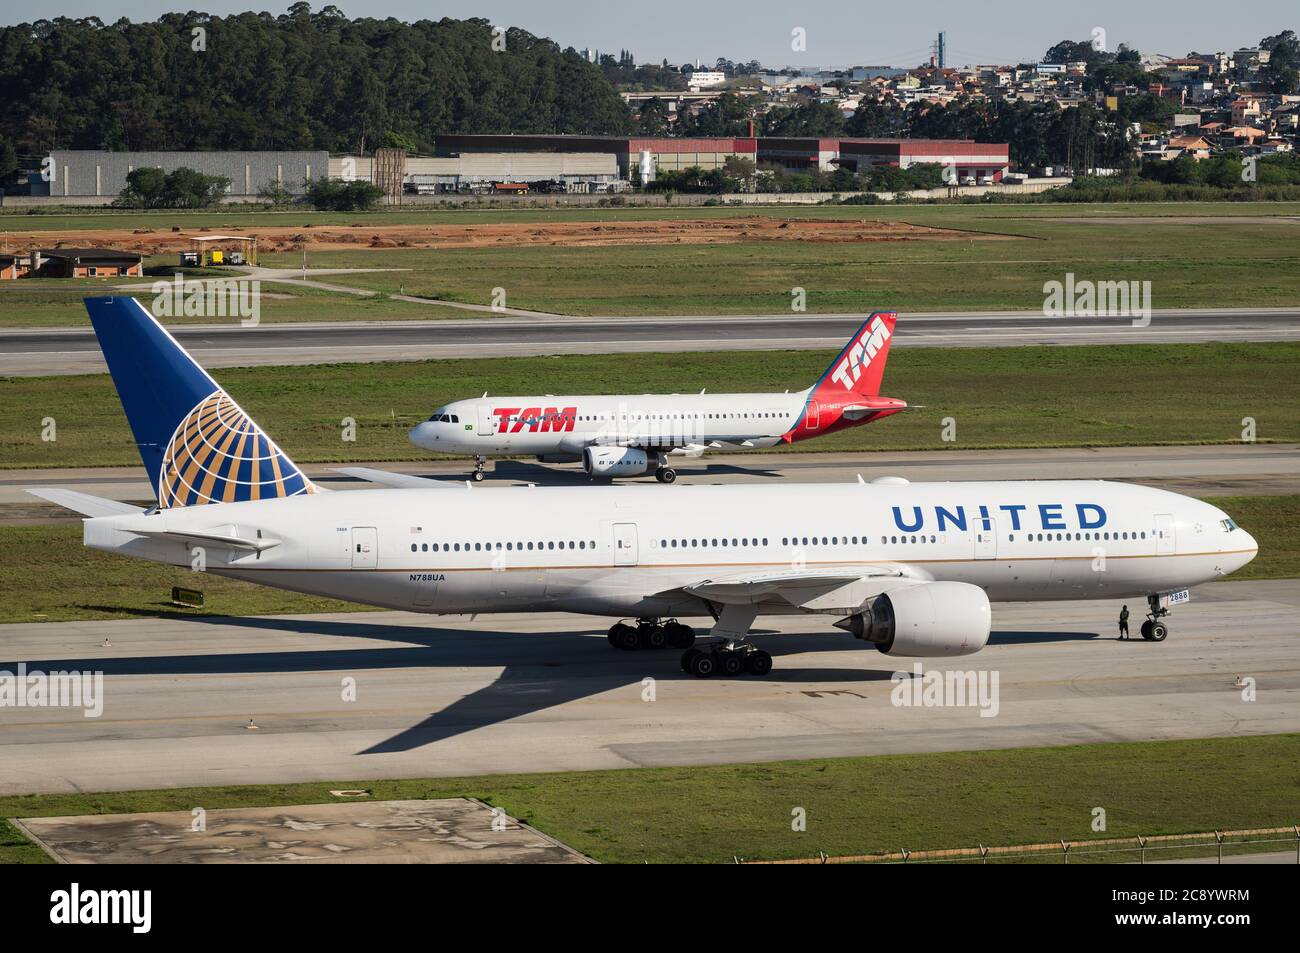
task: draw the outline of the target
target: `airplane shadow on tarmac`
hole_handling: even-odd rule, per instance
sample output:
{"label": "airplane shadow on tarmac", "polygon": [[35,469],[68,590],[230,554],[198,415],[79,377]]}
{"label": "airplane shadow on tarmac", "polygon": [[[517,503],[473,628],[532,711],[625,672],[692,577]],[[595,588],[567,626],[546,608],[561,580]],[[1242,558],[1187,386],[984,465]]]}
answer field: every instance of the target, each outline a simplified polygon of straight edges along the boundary
{"label": "airplane shadow on tarmac", "polygon": [[[607,645],[602,632],[526,633],[393,625],[363,621],[210,616],[190,619],[197,623],[301,635],[368,639],[408,645],[334,649],[26,661],[28,669],[99,670],[107,676],[223,674],[242,675],[394,669],[501,668],[496,679],[390,738],[357,753],[376,754],[409,751],[478,729],[614,690],[639,691],[643,679],[695,681],[680,670],[676,650],[622,652]],[[886,657],[838,632],[763,636],[759,631],[762,646],[778,657],[778,664],[762,682],[825,687],[807,690],[843,691],[866,682],[888,681],[895,671],[909,671],[914,660]],[[781,667],[781,655],[846,651],[862,652],[862,665],[849,668]],[[990,645],[1099,639],[1095,632],[993,632]]]}
{"label": "airplane shadow on tarmac", "polygon": [[[501,481],[533,483],[551,486],[588,486],[594,482],[579,466],[547,465],[521,460],[501,460],[485,471],[486,482]],[[673,464],[680,477],[720,477],[731,475],[777,478],[783,476],[779,471],[759,466],[750,467],[725,464],[707,464],[699,466]],[[470,471],[468,466],[463,475],[442,473],[417,474],[457,486],[469,479]],[[364,483],[355,478],[339,474],[334,474],[313,478],[319,483]],[[629,478],[619,482],[654,482],[652,473],[642,478]]]}

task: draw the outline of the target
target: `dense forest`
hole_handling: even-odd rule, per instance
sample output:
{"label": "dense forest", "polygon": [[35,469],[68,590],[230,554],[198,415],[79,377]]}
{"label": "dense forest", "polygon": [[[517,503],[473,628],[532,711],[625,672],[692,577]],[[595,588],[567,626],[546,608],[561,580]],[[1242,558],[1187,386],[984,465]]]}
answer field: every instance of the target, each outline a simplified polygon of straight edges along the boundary
{"label": "dense forest", "polygon": [[23,157],[39,156],[53,149],[324,149],[334,151],[368,151],[384,143],[428,151],[439,132],[622,133],[631,128],[626,107],[600,69],[572,50],[514,28],[494,37],[492,24],[483,19],[404,22],[394,19],[349,19],[332,5],[313,13],[308,3],[295,3],[285,14],[251,13],[220,17],[195,12],[166,14],[155,22],[101,22],[98,18],[44,20],[0,29],[0,85],[6,100],[0,115],[0,141]]}

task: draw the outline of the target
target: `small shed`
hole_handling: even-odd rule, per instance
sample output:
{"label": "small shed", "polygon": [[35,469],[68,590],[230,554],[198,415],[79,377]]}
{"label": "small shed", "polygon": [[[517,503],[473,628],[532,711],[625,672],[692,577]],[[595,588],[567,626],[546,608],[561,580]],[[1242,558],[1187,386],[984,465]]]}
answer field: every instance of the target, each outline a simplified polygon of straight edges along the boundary
{"label": "small shed", "polygon": [[201,267],[245,264],[250,265],[257,265],[257,238],[252,236],[204,235],[190,237],[193,248],[190,260],[186,261],[186,255],[182,253],[181,264]]}

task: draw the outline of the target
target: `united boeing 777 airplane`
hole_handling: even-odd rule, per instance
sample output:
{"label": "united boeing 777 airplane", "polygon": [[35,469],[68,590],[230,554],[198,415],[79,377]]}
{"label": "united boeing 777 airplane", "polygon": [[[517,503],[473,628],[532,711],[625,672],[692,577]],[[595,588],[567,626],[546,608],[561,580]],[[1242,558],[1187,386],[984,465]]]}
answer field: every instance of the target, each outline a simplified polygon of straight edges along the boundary
{"label": "united boeing 777 airplane", "polygon": [[[1166,638],[1168,609],[1186,599],[1188,587],[1222,577],[1251,562],[1257,542],[1218,507],[1156,488],[1096,481],[990,482],[913,484],[897,477],[842,485],[690,485],[670,492],[654,486],[480,488],[406,476],[403,487],[329,493],[313,483],[139,303],[121,298],[87,298],[87,308],[157,499],[146,509],[63,489],[32,489],[34,494],[84,513],[84,544],[94,549],[297,591],[423,613],[566,612],[615,616],[608,640],[621,648],[681,648],[681,666],[699,677],[770,672],[773,659],[746,638],[758,614],[818,614],[890,656],[958,656],[978,652],[989,639],[992,601],[1146,598],[1151,608],[1142,635],[1157,641]],[[697,645],[688,617],[713,617],[711,643]]]}

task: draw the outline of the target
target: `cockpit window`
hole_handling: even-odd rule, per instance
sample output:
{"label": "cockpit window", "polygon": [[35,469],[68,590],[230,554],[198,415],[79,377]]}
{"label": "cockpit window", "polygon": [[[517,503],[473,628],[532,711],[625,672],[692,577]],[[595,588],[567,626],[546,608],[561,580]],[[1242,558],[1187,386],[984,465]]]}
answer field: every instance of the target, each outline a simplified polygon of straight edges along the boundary
{"label": "cockpit window", "polygon": [[1229,518],[1226,518],[1220,521],[1220,525],[1225,531],[1230,532],[1239,528],[1233,519]]}
{"label": "cockpit window", "polygon": [[459,423],[458,415],[445,413],[438,411],[429,417],[429,422]]}

